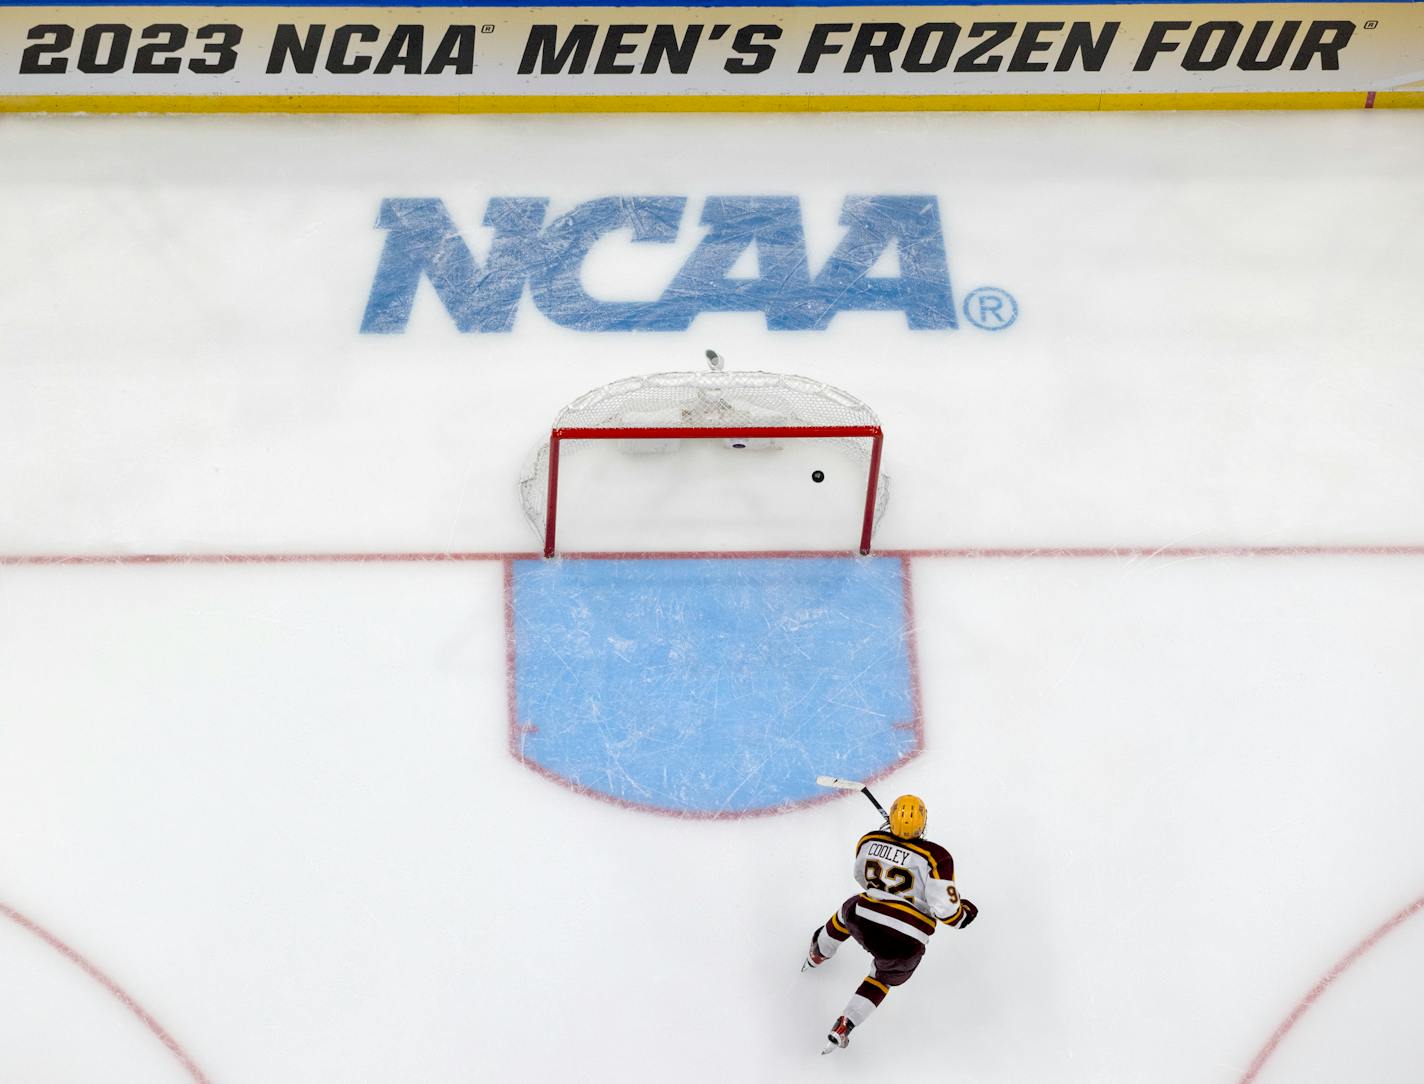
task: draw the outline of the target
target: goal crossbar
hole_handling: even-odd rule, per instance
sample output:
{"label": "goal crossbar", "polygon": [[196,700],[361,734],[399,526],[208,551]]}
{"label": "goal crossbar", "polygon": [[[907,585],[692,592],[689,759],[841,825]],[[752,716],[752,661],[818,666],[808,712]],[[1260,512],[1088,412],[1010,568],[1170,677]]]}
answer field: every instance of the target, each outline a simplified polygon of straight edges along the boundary
{"label": "goal crossbar", "polygon": [[544,557],[552,557],[555,552],[560,443],[565,440],[652,439],[724,439],[732,437],[760,438],[868,438],[871,444],[866,497],[859,550],[862,555],[869,554],[874,523],[883,439],[882,429],[879,425],[763,426],[731,426],[669,427],[557,427],[551,430],[548,452],[548,473]]}

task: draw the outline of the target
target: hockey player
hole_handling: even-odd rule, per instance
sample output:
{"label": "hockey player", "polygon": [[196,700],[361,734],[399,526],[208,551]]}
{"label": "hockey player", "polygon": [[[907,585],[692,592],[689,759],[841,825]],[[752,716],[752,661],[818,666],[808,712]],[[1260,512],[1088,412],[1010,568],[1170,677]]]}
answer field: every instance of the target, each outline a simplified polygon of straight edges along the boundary
{"label": "hockey player", "polygon": [[862,1023],[887,995],[890,987],[903,984],[914,974],[938,921],[963,930],[977,917],[978,909],[968,900],[960,897],[953,880],[953,858],[945,848],[922,837],[928,823],[925,802],[913,795],[902,795],[891,804],[886,827],[861,837],[855,852],[854,877],[865,891],[846,900],[828,922],[814,932],[804,970],[818,966],[835,954],[841,943],[852,937],[874,958],[874,972],[863,980],[830,1031],[825,1051],[847,1047],[851,1030]]}

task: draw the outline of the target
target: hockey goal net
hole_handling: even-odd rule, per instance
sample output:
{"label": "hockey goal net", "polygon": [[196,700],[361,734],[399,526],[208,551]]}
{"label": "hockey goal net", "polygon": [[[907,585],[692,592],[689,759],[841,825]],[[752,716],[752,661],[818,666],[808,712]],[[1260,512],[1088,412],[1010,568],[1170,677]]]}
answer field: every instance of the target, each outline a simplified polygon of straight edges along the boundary
{"label": "hockey goal net", "polygon": [[[880,471],[883,436],[878,418],[866,404],[838,388],[801,376],[753,371],[723,371],[717,368],[704,372],[670,372],[627,378],[589,392],[570,403],[557,416],[547,442],[541,442],[526,464],[518,486],[525,517],[542,540],[545,557],[555,554],[560,460],[597,442],[616,441],[625,453],[674,454],[685,440],[719,440],[733,452],[774,448],[793,441],[828,442],[860,464],[865,473],[865,501],[859,529],[859,552],[869,554],[872,535],[889,499],[889,478]],[[708,352],[715,367],[721,359]]]}

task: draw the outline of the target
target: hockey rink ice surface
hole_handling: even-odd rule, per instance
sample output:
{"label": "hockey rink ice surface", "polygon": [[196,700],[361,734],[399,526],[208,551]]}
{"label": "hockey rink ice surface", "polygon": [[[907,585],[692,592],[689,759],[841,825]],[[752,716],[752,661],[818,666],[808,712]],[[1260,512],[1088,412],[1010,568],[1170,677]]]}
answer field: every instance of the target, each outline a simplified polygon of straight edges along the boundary
{"label": "hockey rink ice surface", "polygon": [[[1424,1077],[1424,273],[1424,114],[1250,114],[491,118],[0,118],[0,1081],[15,1083],[934,1080],[1014,1084],[1416,1082]],[[710,346],[734,368],[801,373],[849,390],[879,413],[892,492],[871,559],[851,558],[858,527],[856,468],[827,450],[572,456],[561,484],[560,546],[613,555],[543,561],[514,492],[521,466],[564,402],[633,373],[700,368]],[[922,966],[832,1057],[818,1051],[869,962],[854,945],[812,974],[797,971],[811,933],[849,893],[852,846],[878,819],[859,795],[817,793],[816,774],[874,774],[879,798],[919,793],[979,921],[935,936]],[[764,312],[714,311],[742,287],[678,279],[720,211],[746,197],[778,197],[782,226],[722,269],[731,281],[826,265],[850,230],[870,230],[856,289],[944,257],[954,299],[910,330],[904,311],[839,311],[820,330],[770,330]],[[492,275],[447,285],[463,318],[505,326],[465,332],[427,277],[407,297],[379,274],[396,200],[446,214],[479,267],[493,267],[485,215],[496,200],[542,200],[587,245],[535,295],[499,295]],[[873,208],[888,208],[900,235],[875,253]],[[631,216],[589,233],[587,208]]]}

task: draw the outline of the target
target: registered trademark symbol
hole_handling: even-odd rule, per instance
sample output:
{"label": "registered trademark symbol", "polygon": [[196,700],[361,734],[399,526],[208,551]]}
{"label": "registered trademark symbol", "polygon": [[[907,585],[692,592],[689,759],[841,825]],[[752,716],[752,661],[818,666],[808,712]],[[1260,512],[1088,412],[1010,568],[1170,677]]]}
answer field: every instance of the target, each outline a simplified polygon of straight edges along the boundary
{"label": "registered trademark symbol", "polygon": [[965,318],[973,325],[987,331],[999,331],[1011,326],[1018,317],[1018,306],[1013,296],[1003,289],[995,287],[981,287],[973,290],[966,296],[962,307]]}
{"label": "registered trademark symbol", "polygon": [[494,24],[483,24],[481,27],[481,33],[486,34],[494,32],[495,28]]}
{"label": "registered trademark symbol", "polygon": [[1365,30],[1371,30],[1377,28],[1378,24],[1378,20],[1372,20],[1367,20],[1363,25]]}

